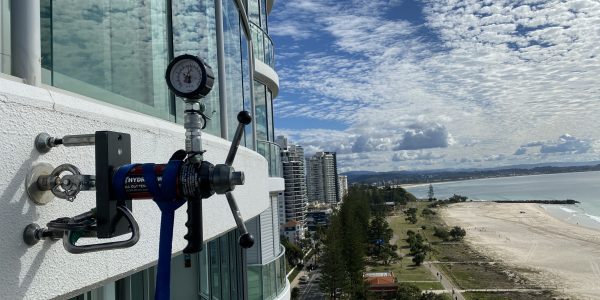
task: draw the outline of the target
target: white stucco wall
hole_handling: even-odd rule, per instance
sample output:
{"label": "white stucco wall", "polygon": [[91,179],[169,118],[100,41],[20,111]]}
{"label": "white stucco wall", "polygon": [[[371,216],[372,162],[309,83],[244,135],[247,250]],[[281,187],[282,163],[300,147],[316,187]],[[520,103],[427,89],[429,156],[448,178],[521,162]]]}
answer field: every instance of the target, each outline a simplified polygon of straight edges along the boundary
{"label": "white stucco wall", "polygon": [[[34,137],[42,131],[58,137],[69,134],[85,134],[100,130],[108,130],[130,133],[132,141],[132,162],[144,162],[165,163],[174,151],[184,147],[184,130],[182,126],[72,94],[47,87],[37,88],[0,77],[0,299],[48,299],[72,296],[148,267],[157,261],[160,215],[158,208],[152,201],[133,201],[133,212],[141,228],[141,240],[132,248],[85,254],[71,254],[65,251],[61,242],[42,241],[35,246],[29,247],[21,240],[24,227],[33,222],[43,226],[49,221],[59,217],[73,216],[89,210],[95,205],[94,192],[81,192],[73,203],[56,198],[45,206],[38,206],[29,200],[25,191],[24,180],[33,165],[40,162],[50,163],[55,167],[63,163],[73,163],[85,174],[94,174],[94,147],[56,147],[46,154],[39,154],[33,147]],[[257,215],[269,207],[269,186],[266,160],[256,152],[241,147],[233,167],[245,172],[246,182],[244,186],[238,186],[234,192],[243,217],[248,219]],[[224,196],[215,196],[204,200],[204,237],[207,241],[234,227],[235,223]],[[206,134],[203,141],[206,160],[216,164],[224,162],[229,145],[228,141]],[[183,237],[186,232],[186,209],[185,205],[177,211],[174,233],[173,253],[179,252],[187,245]]]}

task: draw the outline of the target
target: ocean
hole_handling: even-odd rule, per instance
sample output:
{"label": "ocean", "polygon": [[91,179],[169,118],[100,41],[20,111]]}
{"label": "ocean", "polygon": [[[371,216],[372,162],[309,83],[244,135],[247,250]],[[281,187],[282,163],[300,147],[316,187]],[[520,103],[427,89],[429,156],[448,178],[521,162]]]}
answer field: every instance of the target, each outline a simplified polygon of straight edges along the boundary
{"label": "ocean", "polygon": [[[567,222],[600,230],[600,171],[587,172],[552,174],[480,179],[438,183],[433,183],[434,194],[437,199],[446,199],[454,194],[465,196],[474,201],[491,200],[557,200],[574,199],[581,203],[574,205],[542,205],[550,214]],[[429,188],[428,184],[405,188],[419,198],[427,198]]]}

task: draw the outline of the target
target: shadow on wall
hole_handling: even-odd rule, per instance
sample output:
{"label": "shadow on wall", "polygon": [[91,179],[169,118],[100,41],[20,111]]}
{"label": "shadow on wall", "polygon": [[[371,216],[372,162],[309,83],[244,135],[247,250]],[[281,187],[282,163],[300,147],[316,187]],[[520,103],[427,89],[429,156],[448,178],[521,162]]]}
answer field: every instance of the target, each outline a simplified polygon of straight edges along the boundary
{"label": "shadow on wall", "polygon": [[[39,154],[34,148],[30,153],[29,157],[14,174],[12,178],[6,185],[4,190],[0,192],[0,223],[3,235],[0,240],[0,299],[23,299],[29,287],[34,279],[47,251],[51,245],[52,241],[44,241],[41,248],[39,246],[34,249],[38,252],[31,262],[28,270],[23,270],[23,266],[22,261],[23,257],[30,248],[25,244],[22,237],[23,229],[29,224],[36,221],[38,219],[36,207],[28,198],[25,186],[25,178],[38,158]],[[11,159],[11,157],[3,157],[3,159]]]}

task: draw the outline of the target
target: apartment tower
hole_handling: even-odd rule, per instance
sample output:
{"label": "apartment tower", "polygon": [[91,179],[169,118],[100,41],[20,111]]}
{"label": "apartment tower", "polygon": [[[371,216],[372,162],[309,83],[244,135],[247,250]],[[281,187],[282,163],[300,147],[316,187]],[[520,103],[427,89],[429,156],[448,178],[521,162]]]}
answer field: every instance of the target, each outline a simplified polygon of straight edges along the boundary
{"label": "apartment tower", "polygon": [[336,152],[318,152],[306,159],[307,165],[307,184],[308,200],[311,202],[318,202],[330,204],[334,204],[338,203],[340,199],[336,156]]}

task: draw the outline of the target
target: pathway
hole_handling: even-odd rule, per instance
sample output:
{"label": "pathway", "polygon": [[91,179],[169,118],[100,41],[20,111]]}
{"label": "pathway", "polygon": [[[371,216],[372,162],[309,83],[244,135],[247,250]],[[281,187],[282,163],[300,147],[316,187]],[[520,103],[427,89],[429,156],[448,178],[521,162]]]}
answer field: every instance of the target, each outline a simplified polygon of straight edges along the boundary
{"label": "pathway", "polygon": [[448,276],[447,275],[442,273],[437,267],[429,262],[425,262],[424,265],[427,269],[429,269],[432,274],[433,275],[437,277],[442,285],[449,293],[452,297],[453,300],[466,300],[463,296],[458,288],[452,282],[448,280]]}

